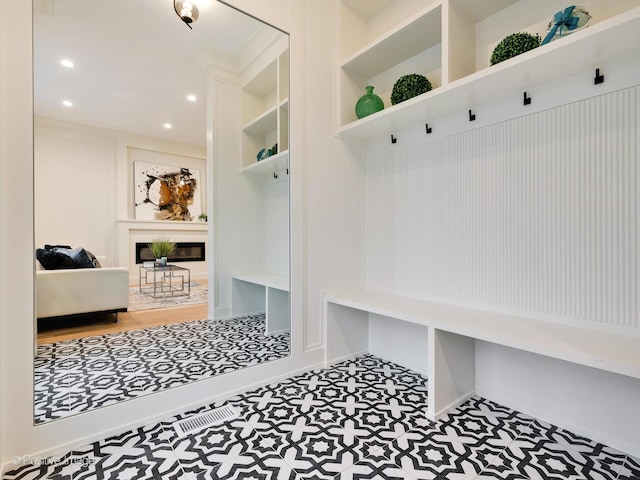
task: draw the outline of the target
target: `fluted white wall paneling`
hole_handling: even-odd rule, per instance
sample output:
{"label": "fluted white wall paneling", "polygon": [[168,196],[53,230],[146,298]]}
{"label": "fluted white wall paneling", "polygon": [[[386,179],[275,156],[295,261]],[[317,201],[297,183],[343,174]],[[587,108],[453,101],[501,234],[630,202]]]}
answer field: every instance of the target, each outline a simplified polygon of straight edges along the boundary
{"label": "fluted white wall paneling", "polygon": [[639,327],[640,257],[640,166],[640,87],[634,87],[477,129],[370,156],[366,163],[366,278],[367,288],[444,301],[559,318],[586,320],[624,327]]}

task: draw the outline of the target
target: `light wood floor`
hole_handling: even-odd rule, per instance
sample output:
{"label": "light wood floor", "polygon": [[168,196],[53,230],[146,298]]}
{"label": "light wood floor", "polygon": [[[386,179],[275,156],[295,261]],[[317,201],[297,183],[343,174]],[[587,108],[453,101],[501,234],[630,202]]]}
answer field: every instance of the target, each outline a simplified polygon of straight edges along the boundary
{"label": "light wood floor", "polygon": [[206,319],[208,303],[195,305],[130,312],[119,313],[117,324],[112,314],[96,315],[89,317],[83,317],[63,319],[52,319],[39,321],[37,340],[38,345],[107,334],[183,322]]}

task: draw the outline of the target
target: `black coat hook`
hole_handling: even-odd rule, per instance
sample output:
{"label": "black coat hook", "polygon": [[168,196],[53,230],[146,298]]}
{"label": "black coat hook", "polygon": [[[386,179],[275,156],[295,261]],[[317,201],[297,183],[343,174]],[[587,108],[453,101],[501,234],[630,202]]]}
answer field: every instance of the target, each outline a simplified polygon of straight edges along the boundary
{"label": "black coat hook", "polygon": [[470,108],[468,112],[469,114],[469,122],[474,121],[476,120],[476,116],[472,111]]}
{"label": "black coat hook", "polygon": [[601,75],[600,73],[600,69],[598,68],[597,67],[594,80],[594,84],[596,85],[604,83],[604,75]]}
{"label": "black coat hook", "polygon": [[289,169],[287,167],[286,171],[286,174],[289,175]]}
{"label": "black coat hook", "polygon": [[428,123],[426,125],[425,123],[426,133],[427,134],[431,134],[432,132],[432,127],[430,127]]}
{"label": "black coat hook", "polygon": [[526,91],[525,90],[523,97],[524,97],[523,101],[523,105],[530,105],[532,101],[531,97],[528,96]]}
{"label": "black coat hook", "polygon": [[273,178],[276,179],[278,178],[277,172],[276,174],[274,171],[273,176]]}
{"label": "black coat hook", "polygon": [[397,143],[397,139],[392,133],[391,136],[391,142],[392,144],[396,144]]}

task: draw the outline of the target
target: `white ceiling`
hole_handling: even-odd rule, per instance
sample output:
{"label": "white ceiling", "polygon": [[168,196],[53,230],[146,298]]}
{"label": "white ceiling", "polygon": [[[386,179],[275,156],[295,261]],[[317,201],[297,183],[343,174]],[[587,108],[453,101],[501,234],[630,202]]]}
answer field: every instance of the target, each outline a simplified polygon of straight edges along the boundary
{"label": "white ceiling", "polygon": [[[195,0],[201,15],[190,30],[173,11],[173,0],[34,0],[34,111],[40,116],[190,144],[204,146],[206,141],[205,66],[210,58],[228,58],[230,65],[262,28],[262,23],[215,0]],[[65,68],[59,63],[64,58],[74,62],[75,68]],[[194,103],[186,101],[187,94],[194,94],[199,99]],[[62,100],[72,101],[73,107],[62,106]],[[174,127],[168,131],[162,126],[168,122]]]}

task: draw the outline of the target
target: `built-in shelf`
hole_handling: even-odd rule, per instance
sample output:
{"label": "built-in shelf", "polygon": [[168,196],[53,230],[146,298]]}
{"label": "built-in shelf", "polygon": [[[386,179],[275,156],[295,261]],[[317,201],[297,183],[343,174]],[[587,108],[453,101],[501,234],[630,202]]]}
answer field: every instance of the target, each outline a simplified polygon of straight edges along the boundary
{"label": "built-in shelf", "polygon": [[337,130],[339,135],[365,140],[392,133],[398,129],[419,123],[429,122],[439,117],[467,109],[480,102],[543,84],[598,67],[601,62],[637,55],[640,38],[640,8],[636,8],[623,14],[610,18],[564,38],[555,41],[519,56],[469,75],[432,91],[359,120],[344,125]]}
{"label": "built-in shelf", "polygon": [[257,162],[257,155],[263,149],[271,149],[275,144],[280,152],[288,150],[289,134],[288,110],[289,106],[289,56],[288,49],[284,49],[263,69],[257,72],[252,78],[247,81],[241,89],[243,126],[242,131],[242,154],[240,168],[243,173],[247,171],[260,174],[266,173],[275,165],[281,165],[282,157],[274,157],[267,163],[267,159]]}
{"label": "built-in shelf", "polygon": [[134,229],[150,229],[167,230],[171,229],[180,230],[207,230],[207,222],[196,221],[181,221],[159,220],[127,219],[119,219],[117,224]]}
{"label": "built-in shelf", "polygon": [[243,128],[243,132],[255,135],[265,135],[270,132],[275,131],[277,127],[277,112],[278,106],[274,106],[249,123]]}
{"label": "built-in shelf", "polygon": [[243,281],[288,292],[289,290],[289,280],[287,276],[283,275],[263,273],[251,273],[247,274],[234,274],[231,278]]}
{"label": "built-in shelf", "polygon": [[441,42],[442,31],[441,26],[441,3],[435,3],[381,37],[360,49],[343,62],[342,66],[343,70],[349,70],[365,77],[371,77],[387,70],[393,66],[398,64]]}
{"label": "built-in shelf", "polygon": [[251,165],[244,167],[241,172],[242,174],[261,175],[268,175],[279,171],[288,167],[289,157],[289,153],[288,150],[269,157],[268,157],[260,161],[257,161]]}

